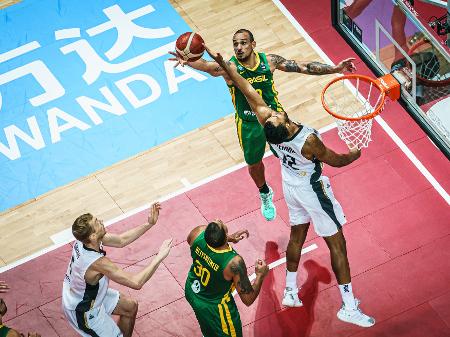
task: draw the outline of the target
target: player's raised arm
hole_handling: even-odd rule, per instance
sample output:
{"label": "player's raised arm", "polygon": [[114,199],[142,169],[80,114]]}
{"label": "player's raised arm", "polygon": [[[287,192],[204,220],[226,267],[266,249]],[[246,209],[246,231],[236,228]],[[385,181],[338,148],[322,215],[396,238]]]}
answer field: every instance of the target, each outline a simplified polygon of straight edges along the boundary
{"label": "player's raised arm", "polygon": [[247,229],[241,229],[243,230],[238,230],[237,232],[228,235],[227,240],[228,242],[237,243],[245,238],[247,238],[249,237],[249,233]]}
{"label": "player's raised arm", "polygon": [[108,246],[113,247],[122,248],[128,245],[133,242],[147,232],[151,228],[155,225],[158,219],[161,206],[158,202],[154,202],[150,207],[148,217],[148,222],[124,232],[120,234],[106,233],[102,241],[104,246]]}
{"label": "player's raised arm", "polygon": [[171,249],[172,239],[168,239],[163,242],[158,253],[146,267],[136,274],[125,271],[119,267],[106,257],[101,257],[92,264],[90,268],[95,272],[105,275],[110,279],[117,283],[130,288],[138,290],[150,279],[160,264],[168,255]]}
{"label": "player's raised arm", "polygon": [[361,151],[357,149],[348,150],[350,151],[346,154],[339,154],[324,145],[322,141],[315,134],[311,134],[307,139],[303,147],[302,151],[302,155],[309,159],[315,158],[322,162],[334,167],[342,167],[348,165],[360,157]]}
{"label": "player's raised arm", "polygon": [[244,261],[242,257],[238,255],[231,260],[225,271],[227,273],[231,273],[234,285],[242,301],[246,306],[250,306],[255,301],[259,294],[263,281],[269,270],[268,266],[261,260],[257,260],[255,266],[256,279],[252,285],[247,274],[247,269]]}
{"label": "player's raised arm", "polygon": [[215,53],[210,50],[206,45],[205,48],[208,53],[218,64],[221,68],[225,71],[229,78],[235,85],[245,96],[252,110],[256,115],[261,125],[264,125],[266,121],[272,114],[272,109],[269,108],[262,98],[256,91],[248,81],[238,74],[236,68],[231,68],[229,64],[225,61],[220,53]]}
{"label": "player's raised arm", "polygon": [[294,60],[288,60],[281,56],[274,54],[267,54],[268,58],[271,68],[277,69],[286,72],[295,72],[312,75],[322,75],[336,73],[350,72],[354,72],[356,69],[354,65],[354,58],[348,58],[342,61],[338,64],[336,66],[330,65],[315,61],[309,62],[302,62]]}

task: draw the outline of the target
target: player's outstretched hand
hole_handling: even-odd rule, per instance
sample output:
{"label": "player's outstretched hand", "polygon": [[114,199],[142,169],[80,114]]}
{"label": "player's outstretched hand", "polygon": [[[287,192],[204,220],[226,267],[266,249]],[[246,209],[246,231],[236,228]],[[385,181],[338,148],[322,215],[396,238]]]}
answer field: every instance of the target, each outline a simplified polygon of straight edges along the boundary
{"label": "player's outstretched hand", "polygon": [[10,288],[9,288],[8,284],[4,281],[0,281],[0,293],[4,293],[8,292]]}
{"label": "player's outstretched hand", "polygon": [[176,67],[179,65],[183,66],[188,62],[184,60],[174,51],[169,51],[169,55],[170,54],[175,57],[169,58],[169,60],[174,61],[176,61],[176,64],[173,66]]}
{"label": "player's outstretched hand", "polygon": [[257,259],[255,263],[255,274],[263,276],[263,277],[267,275],[269,271],[269,268],[264,260],[258,259]]}
{"label": "player's outstretched hand", "polygon": [[357,70],[354,64],[355,58],[347,58],[340,62],[336,67],[339,73],[349,72],[352,73]]}
{"label": "player's outstretched hand", "polygon": [[159,212],[161,208],[161,204],[160,206],[159,202],[154,202],[150,207],[148,218],[148,222],[150,225],[151,226],[155,225],[157,221],[159,216]]}
{"label": "player's outstretched hand", "polygon": [[358,159],[361,155],[361,150],[355,147],[356,148],[349,149],[349,155],[350,153],[352,157],[352,161],[354,161]]}
{"label": "player's outstretched hand", "polygon": [[249,234],[248,230],[244,229],[243,230],[239,230],[236,232],[228,236],[228,242],[236,243],[240,241],[245,238],[249,238]]}
{"label": "player's outstretched hand", "polygon": [[223,56],[219,53],[214,52],[205,44],[203,44],[205,48],[205,49],[211,58],[212,58],[222,67],[226,65],[225,60],[224,62]]}
{"label": "player's outstretched hand", "polygon": [[172,247],[171,245],[173,240],[172,238],[171,238],[164,241],[163,242],[160,248],[158,253],[158,257],[162,260],[164,260],[168,255]]}

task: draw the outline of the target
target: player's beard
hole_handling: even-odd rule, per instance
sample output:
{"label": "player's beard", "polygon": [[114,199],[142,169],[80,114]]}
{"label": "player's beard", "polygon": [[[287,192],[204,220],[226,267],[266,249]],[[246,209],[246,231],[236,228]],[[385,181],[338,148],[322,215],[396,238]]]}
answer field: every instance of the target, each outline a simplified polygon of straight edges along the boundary
{"label": "player's beard", "polygon": [[247,56],[245,53],[245,52],[241,54],[237,54],[236,52],[236,57],[239,61],[244,63],[248,62],[253,52],[253,49]]}

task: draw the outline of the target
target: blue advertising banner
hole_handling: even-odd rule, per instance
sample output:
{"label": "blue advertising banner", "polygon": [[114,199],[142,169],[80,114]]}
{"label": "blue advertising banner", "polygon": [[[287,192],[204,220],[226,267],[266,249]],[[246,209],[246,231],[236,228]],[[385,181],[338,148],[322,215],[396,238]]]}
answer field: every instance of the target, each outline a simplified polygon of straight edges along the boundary
{"label": "blue advertising banner", "polygon": [[187,67],[173,67],[168,51],[173,50],[176,37],[191,29],[166,0],[104,0],[86,1],[42,0],[25,0],[0,12],[0,212],[124,159],[227,115],[234,111],[227,89],[222,78],[214,78]]}

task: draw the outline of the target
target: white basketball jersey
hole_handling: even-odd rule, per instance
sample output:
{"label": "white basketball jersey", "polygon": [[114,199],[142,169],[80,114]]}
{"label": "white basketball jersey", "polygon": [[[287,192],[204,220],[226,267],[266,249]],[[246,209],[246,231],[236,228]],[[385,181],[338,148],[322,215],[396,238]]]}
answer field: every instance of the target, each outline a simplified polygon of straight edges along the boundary
{"label": "white basketball jersey", "polygon": [[276,152],[281,164],[282,177],[283,183],[290,185],[296,185],[309,184],[316,181],[320,178],[322,171],[322,164],[318,159],[309,160],[302,155],[301,151],[308,136],[313,133],[317,135],[320,138],[318,131],[312,128],[302,125],[296,134],[281,144],[271,144],[272,147]]}
{"label": "white basketball jersey", "polygon": [[75,310],[85,312],[95,308],[100,307],[106,295],[109,283],[109,279],[105,276],[102,277],[96,285],[87,284],[84,277],[87,270],[94,262],[105,255],[106,253],[100,249],[101,253],[87,247],[80,241],[75,241],[72,252],[72,257],[66,273],[63,285],[62,299],[63,307],[69,310]]}

